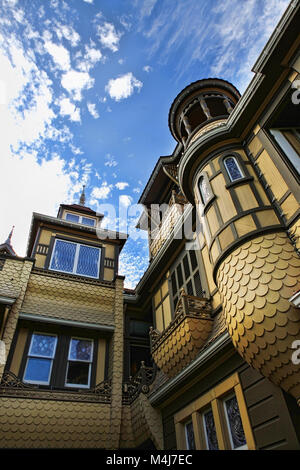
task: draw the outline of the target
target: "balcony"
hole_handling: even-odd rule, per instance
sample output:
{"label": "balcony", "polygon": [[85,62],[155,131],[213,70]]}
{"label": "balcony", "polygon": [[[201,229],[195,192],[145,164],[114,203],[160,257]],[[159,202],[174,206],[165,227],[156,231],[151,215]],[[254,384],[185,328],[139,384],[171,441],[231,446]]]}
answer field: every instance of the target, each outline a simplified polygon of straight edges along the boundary
{"label": "balcony", "polygon": [[185,205],[187,202],[183,195],[173,193],[171,198],[167,209],[164,214],[163,218],[161,222],[151,233],[152,240],[150,244],[150,248],[151,256],[155,257],[164,243],[171,235],[174,227],[182,215],[184,211]]}
{"label": "balcony", "polygon": [[209,300],[188,295],[183,290],[176,306],[174,319],[165,330],[161,333],[151,327],[150,331],[151,349],[152,356],[156,364],[167,376],[172,377],[176,375],[194,359],[206,342],[211,332],[213,324],[213,320],[211,317],[211,305]]}

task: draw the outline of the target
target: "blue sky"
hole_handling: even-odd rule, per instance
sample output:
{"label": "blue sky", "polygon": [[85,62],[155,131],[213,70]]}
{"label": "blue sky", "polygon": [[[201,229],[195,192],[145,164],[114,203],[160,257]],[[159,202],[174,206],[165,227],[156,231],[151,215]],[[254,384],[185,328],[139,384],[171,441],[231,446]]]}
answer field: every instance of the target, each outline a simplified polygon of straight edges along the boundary
{"label": "blue sky", "polygon": [[[25,255],[32,211],[56,216],[59,204],[78,202],[82,185],[86,183],[87,205],[96,210],[103,204],[111,204],[115,207],[120,231],[130,231],[131,236],[126,244],[121,257],[120,272],[126,275],[125,286],[133,288],[148,266],[148,250],[145,234],[138,235],[120,219],[119,208],[125,210],[136,204],[158,158],[172,153],[176,143],[168,130],[168,113],[172,102],[178,93],[190,83],[201,78],[218,77],[229,80],[243,93],[253,76],[251,68],[287,6],[289,0],[37,0],[0,0],[0,122],[1,126],[0,153],[1,162],[0,209],[0,242],[5,241],[12,225],[16,225],[12,243],[18,255]],[[107,216],[106,227],[115,228],[115,220]],[[138,210],[131,218],[132,225],[138,214]]]}

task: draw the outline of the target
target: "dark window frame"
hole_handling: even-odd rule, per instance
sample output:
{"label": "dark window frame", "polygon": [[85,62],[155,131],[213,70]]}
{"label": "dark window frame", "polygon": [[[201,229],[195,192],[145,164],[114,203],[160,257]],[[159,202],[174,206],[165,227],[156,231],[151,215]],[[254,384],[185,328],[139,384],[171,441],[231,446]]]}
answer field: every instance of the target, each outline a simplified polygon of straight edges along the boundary
{"label": "dark window frame", "polygon": [[[40,323],[29,326],[29,330],[18,375],[21,381],[30,384],[29,382],[25,382],[24,379],[27,361],[29,355],[29,351],[33,334],[57,335],[57,341],[55,354],[53,361],[49,384],[31,384],[41,389],[72,391],[82,391],[92,389],[96,384],[97,359],[98,355],[98,341],[102,336],[97,332],[64,326],[46,325]],[[90,382],[89,387],[83,386],[84,387],[74,385],[70,386],[66,385],[66,377],[68,362],[69,361],[68,357],[70,342],[72,338],[89,339],[93,341],[93,351],[91,365]]]}

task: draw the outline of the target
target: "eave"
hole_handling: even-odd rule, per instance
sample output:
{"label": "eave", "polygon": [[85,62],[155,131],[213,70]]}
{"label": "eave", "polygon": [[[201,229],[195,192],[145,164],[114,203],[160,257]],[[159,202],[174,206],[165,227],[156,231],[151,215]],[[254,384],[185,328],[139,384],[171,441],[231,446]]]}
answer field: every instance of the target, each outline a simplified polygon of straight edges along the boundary
{"label": "eave", "polygon": [[30,230],[27,247],[27,253],[29,257],[31,255],[38,228],[42,222],[43,223],[52,226],[59,229],[65,228],[74,230],[83,234],[91,234],[96,236],[100,240],[108,240],[113,241],[119,245],[120,245],[120,251],[121,251],[128,237],[128,234],[123,233],[95,227],[91,227],[57,218],[37,213],[33,213]]}

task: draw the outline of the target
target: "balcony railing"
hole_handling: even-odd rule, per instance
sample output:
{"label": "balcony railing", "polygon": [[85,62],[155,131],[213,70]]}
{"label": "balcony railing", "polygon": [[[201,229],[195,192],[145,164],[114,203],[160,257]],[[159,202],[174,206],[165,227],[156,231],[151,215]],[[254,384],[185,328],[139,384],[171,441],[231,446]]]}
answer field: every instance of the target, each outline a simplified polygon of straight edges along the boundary
{"label": "balcony railing", "polygon": [[185,204],[187,204],[187,201],[183,195],[179,195],[174,192],[169,202],[169,206],[165,212],[162,220],[158,227],[151,233],[152,240],[150,245],[150,249],[152,257],[156,256],[158,252],[167,239],[171,236],[172,231],[177,222],[184,212]]}
{"label": "balcony railing", "polygon": [[150,330],[151,353],[156,365],[165,373],[171,377],[178,373],[194,359],[207,340],[211,332],[213,323],[211,316],[211,304],[208,299],[191,296],[182,291],[176,307],[174,319],[162,333],[152,328]]}

